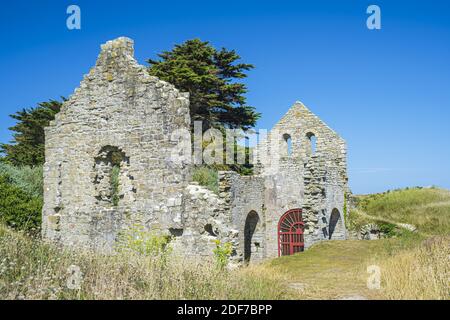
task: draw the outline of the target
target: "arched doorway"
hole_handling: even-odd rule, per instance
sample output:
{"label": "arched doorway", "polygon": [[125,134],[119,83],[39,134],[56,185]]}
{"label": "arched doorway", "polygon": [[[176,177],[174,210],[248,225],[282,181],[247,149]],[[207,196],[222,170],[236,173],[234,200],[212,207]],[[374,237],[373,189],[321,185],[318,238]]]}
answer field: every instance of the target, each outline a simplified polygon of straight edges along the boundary
{"label": "arched doorway", "polygon": [[303,233],[304,229],[304,223],[302,220],[302,209],[293,209],[288,211],[280,218],[278,226],[278,252],[279,256],[286,255],[291,255],[295,253],[300,252],[304,250],[304,237]]}
{"label": "arched doorway", "polygon": [[342,223],[339,210],[335,208],[334,208],[330,216],[329,225],[329,230],[328,235],[329,233],[329,239],[334,239],[341,235],[342,231]]}
{"label": "arched doorway", "polygon": [[250,211],[246,218],[244,229],[244,261],[249,262],[252,257],[252,253],[257,253],[260,246],[259,232],[257,232],[257,228],[259,224],[259,219],[260,221],[259,215],[254,211]]}

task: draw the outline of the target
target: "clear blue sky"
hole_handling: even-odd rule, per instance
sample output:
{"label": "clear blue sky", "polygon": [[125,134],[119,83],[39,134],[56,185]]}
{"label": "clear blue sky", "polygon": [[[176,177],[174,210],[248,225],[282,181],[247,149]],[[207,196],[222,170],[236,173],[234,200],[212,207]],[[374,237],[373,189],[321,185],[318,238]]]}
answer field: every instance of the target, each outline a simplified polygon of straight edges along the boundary
{"label": "clear blue sky", "polygon": [[[95,61],[101,43],[119,36],[128,36],[135,40],[136,57],[140,63],[177,43],[196,37],[209,41],[215,46],[236,49],[244,61],[256,65],[246,81],[249,90],[247,102],[263,114],[257,127],[270,129],[296,100],[300,100],[347,140],[350,185],[354,193],[366,193],[401,187],[436,185],[450,189],[450,1],[444,1],[270,1],[117,1],[48,1],[10,1],[2,3],[0,9],[1,48],[0,53],[0,142],[9,141],[11,134],[8,129],[14,122],[7,116],[24,107],[33,107],[38,102],[70,95]],[[371,31],[366,28],[366,7],[371,4],[380,5],[382,15],[382,30]],[[81,7],[82,29],[70,31],[66,28],[66,7],[75,3]]]}

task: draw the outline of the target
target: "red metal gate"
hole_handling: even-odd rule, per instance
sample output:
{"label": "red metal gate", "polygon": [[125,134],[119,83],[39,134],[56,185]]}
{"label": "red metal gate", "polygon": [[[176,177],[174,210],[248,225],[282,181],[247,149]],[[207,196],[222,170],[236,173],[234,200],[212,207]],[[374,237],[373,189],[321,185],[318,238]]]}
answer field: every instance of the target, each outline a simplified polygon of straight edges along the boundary
{"label": "red metal gate", "polygon": [[288,211],[280,218],[278,226],[278,256],[287,255],[291,255],[295,253],[300,252],[304,250],[304,237],[303,232],[304,228],[304,224],[302,220],[302,209],[293,209]]}

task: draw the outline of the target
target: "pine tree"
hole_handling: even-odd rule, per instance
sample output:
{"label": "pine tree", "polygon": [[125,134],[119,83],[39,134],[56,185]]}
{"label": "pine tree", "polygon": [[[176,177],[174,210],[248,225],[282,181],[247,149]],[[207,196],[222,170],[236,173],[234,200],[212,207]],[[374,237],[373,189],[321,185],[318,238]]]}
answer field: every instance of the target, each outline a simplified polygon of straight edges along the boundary
{"label": "pine tree", "polygon": [[204,130],[213,127],[220,129],[229,128],[237,128],[245,130],[254,127],[260,115],[253,107],[246,105],[246,99],[244,95],[247,91],[245,84],[236,81],[247,76],[245,72],[253,68],[252,64],[236,63],[241,57],[233,50],[228,50],[224,48],[217,50],[211,45],[198,39],[193,39],[176,46],[170,51],[165,51],[158,55],[160,60],[149,59],[149,73],[172,84],[180,90],[190,93],[190,109],[192,121],[202,121]]}
{"label": "pine tree", "polygon": [[44,161],[45,140],[44,129],[60,110],[62,102],[54,100],[49,100],[51,101],[39,103],[36,108],[24,109],[15,113],[10,116],[17,121],[15,125],[9,129],[14,132],[12,141],[8,144],[0,144],[0,151],[5,155],[3,161],[10,163],[16,166],[22,166],[26,165],[31,166],[42,165]]}

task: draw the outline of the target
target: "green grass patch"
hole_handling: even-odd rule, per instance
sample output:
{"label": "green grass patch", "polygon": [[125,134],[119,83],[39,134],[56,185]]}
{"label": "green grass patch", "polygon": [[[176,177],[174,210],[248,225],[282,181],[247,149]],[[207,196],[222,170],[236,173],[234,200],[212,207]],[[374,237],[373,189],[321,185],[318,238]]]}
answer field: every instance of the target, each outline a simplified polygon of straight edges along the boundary
{"label": "green grass patch", "polygon": [[[378,194],[362,196],[358,197],[359,201],[358,208],[371,216],[392,221],[411,224],[417,227],[419,232],[429,235],[442,235],[450,233],[450,191],[436,188],[413,188],[409,189],[397,190]],[[364,217],[357,217],[357,212],[353,212],[352,216],[356,226],[364,222]]]}

